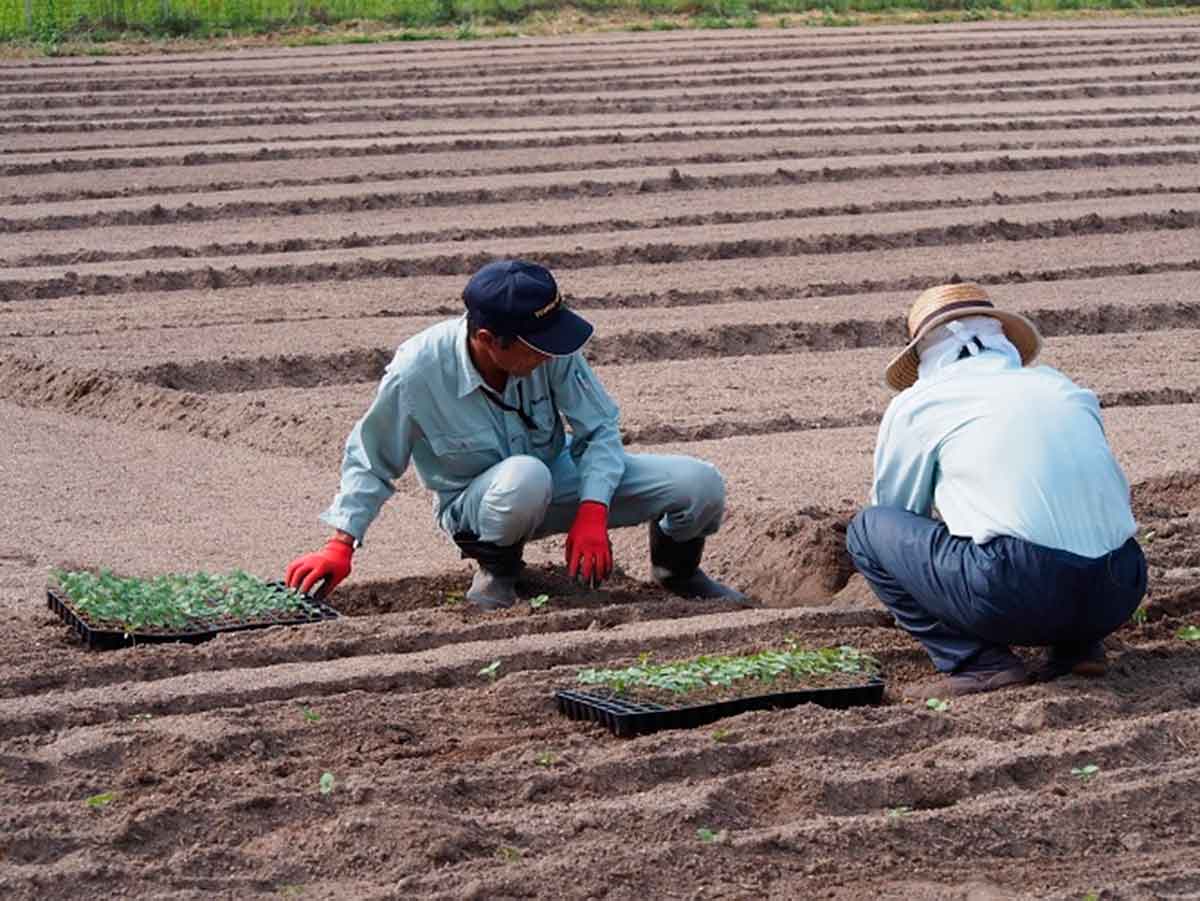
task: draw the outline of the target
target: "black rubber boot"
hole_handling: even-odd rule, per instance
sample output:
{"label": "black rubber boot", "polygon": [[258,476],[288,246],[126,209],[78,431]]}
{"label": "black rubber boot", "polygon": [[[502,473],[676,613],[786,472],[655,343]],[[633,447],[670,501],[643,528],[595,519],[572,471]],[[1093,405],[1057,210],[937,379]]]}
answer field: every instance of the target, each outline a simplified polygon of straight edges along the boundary
{"label": "black rubber boot", "polygon": [[503,546],[481,541],[472,532],[460,532],[453,537],[463,557],[476,560],[479,567],[465,596],[467,601],[485,610],[493,610],[511,607],[518,599],[515,586],[519,572],[522,567],[523,544]]}
{"label": "black rubber boot", "polygon": [[649,523],[649,544],[653,579],[671,593],[689,598],[722,599],[739,602],[749,606],[758,606],[741,593],[708,577],[699,567],[703,552],[705,541],[702,537],[683,542],[674,541],[661,530],[656,521]]}

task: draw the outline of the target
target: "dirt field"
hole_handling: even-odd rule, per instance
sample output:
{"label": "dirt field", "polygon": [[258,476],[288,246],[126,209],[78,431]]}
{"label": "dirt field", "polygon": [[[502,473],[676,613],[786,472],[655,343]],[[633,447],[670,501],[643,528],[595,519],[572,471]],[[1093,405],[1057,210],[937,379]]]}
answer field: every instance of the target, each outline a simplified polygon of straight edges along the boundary
{"label": "dirt field", "polygon": [[[1199,897],[1200,644],[1175,637],[1200,611],[1200,20],[1122,20],[1109,23],[659,34],[19,62],[0,66],[0,471],[6,518],[0,555],[0,896],[7,898],[543,898],[1122,899]],[[1146,619],[1111,638],[1112,674],[956,701],[946,713],[899,701],[842,713],[807,706],[625,741],[557,716],[550,696],[583,666],[760,646],[794,636],[805,645],[853,644],[880,657],[893,683],[932,672],[919,646],[893,627],[843,553],[845,522],[866,497],[876,425],[889,396],[881,379],[917,290],[955,277],[984,281],[1003,305],[1035,316],[1049,337],[1045,359],[1101,394],[1109,437],[1128,473],[1153,575]],[[561,575],[561,539],[530,546],[524,594],[551,594],[549,607],[483,615],[454,603],[471,570],[432,525],[429,500],[410,473],[369,534],[351,579],[330,600],[347,615],[335,623],[222,637],[204,645],[86,653],[46,611],[43,592],[52,566],[107,566],[129,574],[242,567],[269,578],[327,536],[316,516],[334,494],[342,443],[397,343],[458,310],[463,281],[483,260],[504,255],[533,257],[553,266],[573,304],[599,327],[588,353],[619,402],[629,449],[685,451],[717,462],[730,484],[728,524],[709,544],[708,570],[763,599],[759,611],[669,599],[648,586],[644,530],[614,534],[620,577],[600,592],[574,590]],[[476,673],[500,660],[495,682]]]}

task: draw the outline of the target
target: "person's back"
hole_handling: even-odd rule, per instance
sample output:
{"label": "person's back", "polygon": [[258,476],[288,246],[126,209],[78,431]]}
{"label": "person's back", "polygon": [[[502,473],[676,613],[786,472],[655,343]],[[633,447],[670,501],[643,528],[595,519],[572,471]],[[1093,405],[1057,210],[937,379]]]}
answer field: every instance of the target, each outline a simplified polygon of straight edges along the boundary
{"label": "person's back", "polygon": [[1089,557],[1098,557],[1122,545],[1134,531],[1128,484],[1106,441],[1095,395],[1048,366],[1019,368],[998,354],[984,353],[960,362],[926,385],[923,379],[897,400],[900,410],[920,433],[936,460],[934,503],[951,534],[968,537],[981,544],[1000,534]]}

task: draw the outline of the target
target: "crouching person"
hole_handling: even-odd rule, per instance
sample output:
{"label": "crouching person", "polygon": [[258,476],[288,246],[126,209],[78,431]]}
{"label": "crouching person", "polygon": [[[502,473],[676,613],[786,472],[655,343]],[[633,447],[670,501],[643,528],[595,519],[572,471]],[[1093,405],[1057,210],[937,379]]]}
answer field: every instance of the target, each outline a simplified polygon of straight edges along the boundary
{"label": "crouching person", "polygon": [[[887,366],[886,382],[898,391],[882,419],[875,455],[872,506],[860,512],[849,525],[847,543],[855,565],[904,629],[922,643],[942,677],[906,689],[907,697],[944,697],[987,691],[1028,681],[1025,666],[1009,646],[1048,646],[1046,661],[1036,676],[1047,680],[1064,674],[1101,675],[1105,670],[1104,638],[1130,617],[1146,591],[1147,566],[1136,539],[1128,483],[1106,441],[1097,397],[1048,366],[1030,367],[1043,343],[1035,325],[1025,317],[996,309],[983,289],[973,284],[948,284],[920,294],[908,316],[909,345]],[[941,521],[930,518],[935,506]]]}
{"label": "crouching person", "polygon": [[610,575],[613,565],[609,529],[648,523],[653,578],[670,591],[683,596],[745,600],[741,594],[709,578],[699,567],[706,537],[717,531],[725,508],[724,480],[714,466],[691,457],[625,453],[618,430],[618,409],[580,353],[594,327],[563,305],[556,282],[547,268],[520,260],[489,263],[471,277],[464,291],[465,316],[430,327],[404,343],[387,369],[372,404],[350,434],[345,449],[339,493],[322,517],[336,532],[322,550],[299,557],[287,567],[286,583],[293,587],[327,594],[350,573],[353,552],[411,459],[424,486],[433,491],[436,523],[478,567],[465,599],[484,609],[508,608],[517,600],[516,583],[526,541],[565,532],[568,574],[596,586]]}

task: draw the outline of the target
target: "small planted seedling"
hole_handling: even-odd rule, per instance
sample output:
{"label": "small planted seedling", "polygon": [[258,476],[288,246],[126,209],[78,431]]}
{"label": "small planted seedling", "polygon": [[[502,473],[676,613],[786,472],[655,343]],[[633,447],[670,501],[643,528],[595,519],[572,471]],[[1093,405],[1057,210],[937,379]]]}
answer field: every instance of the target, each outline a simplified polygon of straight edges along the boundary
{"label": "small planted seedling", "polygon": [[130,722],[136,722],[147,721],[153,718],[151,713],[138,713],[130,716]]}
{"label": "small planted seedling", "polygon": [[697,838],[704,843],[712,843],[716,841],[719,834],[708,828],[702,827],[696,830]]}
{"label": "small planted seedling", "polygon": [[552,752],[546,751],[538,754],[534,759],[536,765],[548,768],[553,766],[557,761],[557,756]]}
{"label": "small planted seedling", "polygon": [[1200,641],[1200,626],[1190,625],[1181,628],[1176,632],[1176,637],[1183,640],[1192,641]]}
{"label": "small planted seedling", "polygon": [[452,591],[447,593],[444,598],[444,604],[447,606],[452,606],[462,604],[465,600],[465,593],[461,591]]}
{"label": "small planted seedling", "polygon": [[1131,621],[1137,625],[1144,625],[1148,619],[1148,610],[1145,605],[1141,605],[1135,609],[1135,610],[1131,616]]}
{"label": "small planted seedling", "polygon": [[479,670],[478,675],[491,681],[495,681],[498,677],[501,664],[501,660],[495,660]]}
{"label": "small planted seedling", "polygon": [[548,605],[551,597],[547,594],[540,594],[530,599],[529,603],[532,610],[538,610]]}
{"label": "small planted seedling", "polygon": [[335,776],[330,772],[326,771],[321,776],[319,780],[319,790],[322,795],[328,795],[332,793],[335,787]]}
{"label": "small planted seedling", "polygon": [[712,737],[715,742],[720,744],[729,743],[735,740],[736,736],[732,731],[726,728],[719,728],[713,731]]}
{"label": "small planted seedling", "polygon": [[301,706],[301,714],[305,722],[310,723],[318,723],[321,719],[321,715],[317,713],[307,706]]}
{"label": "small planted seedling", "polygon": [[943,713],[949,711],[951,705],[948,700],[933,697],[926,700],[926,707],[937,712]]}
{"label": "small planted seedling", "polygon": [[509,846],[502,846],[497,849],[496,856],[504,862],[512,863],[520,860],[523,856],[521,850],[517,848]]}
{"label": "small planted seedling", "polygon": [[904,805],[897,806],[888,808],[886,812],[887,818],[892,821],[899,820],[910,815],[912,811],[911,807]]}
{"label": "small planted seedling", "polygon": [[1087,764],[1080,767],[1075,767],[1071,769],[1070,773],[1082,782],[1088,782],[1100,772],[1100,767],[1095,764]]}
{"label": "small planted seedling", "polygon": [[86,799],[86,805],[92,809],[102,809],[115,800],[117,795],[113,792],[109,791],[91,796]]}

